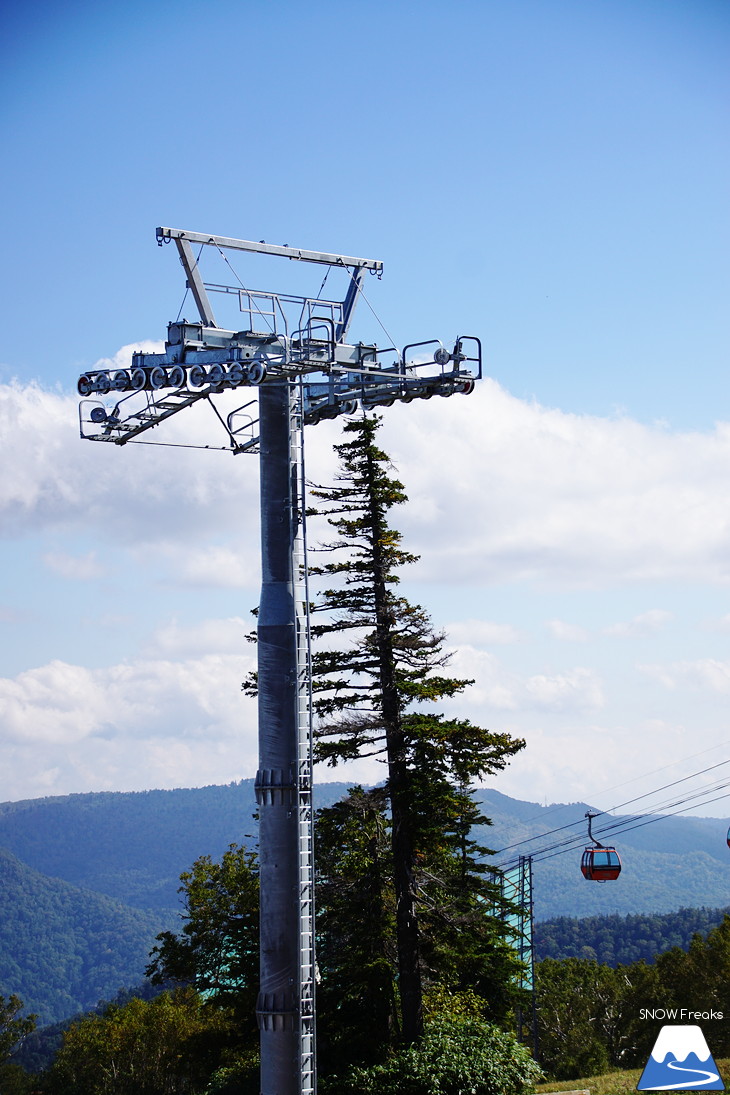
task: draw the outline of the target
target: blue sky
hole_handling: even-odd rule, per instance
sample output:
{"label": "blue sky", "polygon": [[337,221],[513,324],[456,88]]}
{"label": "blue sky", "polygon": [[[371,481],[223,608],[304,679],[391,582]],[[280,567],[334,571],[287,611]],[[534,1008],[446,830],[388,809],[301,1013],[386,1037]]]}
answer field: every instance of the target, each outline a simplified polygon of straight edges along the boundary
{"label": "blue sky", "polygon": [[[720,0],[528,0],[434,3],[29,3],[6,14],[0,122],[5,155],[2,296],[5,316],[0,362],[1,527],[0,656],[0,798],[220,782],[255,774],[255,718],[237,691],[252,651],[242,640],[258,587],[256,458],[129,446],[115,451],[78,441],[75,381],[101,359],[127,360],[130,346],[161,339],[182,303],[183,279],[172,249],[155,247],[154,227],[163,225],[382,259],[385,275],[366,284],[369,301],[397,344],[469,333],[484,340],[486,380],[471,397],[391,409],[382,432],[412,499],[397,520],[421,560],[405,585],[451,636],[455,665],[477,681],[458,710],[483,723],[526,737],[527,748],[495,785],[508,794],[541,802],[591,800],[606,809],[625,795],[607,791],[672,763],[678,777],[729,756],[730,634],[730,403],[728,387],[728,58],[730,9]],[[308,436],[309,468],[326,477],[338,428],[323,424]],[[262,288],[288,289],[289,264],[264,266]],[[352,335],[385,339],[362,304]],[[666,782],[649,774],[641,789]],[[724,801],[704,812],[730,813]]]}

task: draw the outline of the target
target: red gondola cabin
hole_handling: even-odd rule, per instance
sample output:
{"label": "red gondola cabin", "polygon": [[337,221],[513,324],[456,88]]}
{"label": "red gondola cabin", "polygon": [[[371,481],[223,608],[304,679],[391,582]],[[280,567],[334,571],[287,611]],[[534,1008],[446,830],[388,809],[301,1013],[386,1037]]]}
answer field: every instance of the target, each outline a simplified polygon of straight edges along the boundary
{"label": "red gondola cabin", "polygon": [[614,847],[598,847],[586,847],[582,856],[581,869],[584,877],[589,880],[601,882],[618,879],[621,869],[621,860]]}

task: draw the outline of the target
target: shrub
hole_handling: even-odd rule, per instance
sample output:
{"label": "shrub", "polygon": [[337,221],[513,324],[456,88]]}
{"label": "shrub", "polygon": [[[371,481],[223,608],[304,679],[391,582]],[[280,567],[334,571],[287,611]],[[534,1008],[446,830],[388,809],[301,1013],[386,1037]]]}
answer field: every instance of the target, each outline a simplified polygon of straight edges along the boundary
{"label": "shrub", "polygon": [[439,1018],[430,1021],[422,1042],[393,1054],[384,1064],[353,1070],[345,1083],[338,1080],[333,1088],[349,1095],[527,1095],[542,1076],[541,1071],[528,1052],[513,1036],[478,1018]]}

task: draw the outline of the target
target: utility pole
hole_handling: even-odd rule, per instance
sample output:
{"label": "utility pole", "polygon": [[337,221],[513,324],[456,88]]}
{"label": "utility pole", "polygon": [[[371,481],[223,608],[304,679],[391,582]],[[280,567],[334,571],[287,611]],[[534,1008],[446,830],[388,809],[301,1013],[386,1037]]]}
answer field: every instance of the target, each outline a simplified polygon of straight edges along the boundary
{"label": "utility pole", "polygon": [[259,767],[256,778],[256,796],[259,807],[260,879],[260,991],[257,1004],[261,1044],[262,1092],[297,1093],[296,1081],[299,1053],[297,971],[299,959],[299,931],[297,889],[299,883],[297,791],[297,619],[294,570],[295,510],[292,495],[289,382],[285,380],[261,388],[259,403],[260,449],[262,581],[258,620]]}
{"label": "utility pole", "polygon": [[[451,348],[436,340],[383,349],[371,344],[345,342],[366,272],[381,276],[382,262],[165,228],[156,229],[159,246],[174,241],[200,320],[169,322],[164,353],[133,353],[131,369],[87,371],[78,380],[80,432],[83,439],[116,444],[160,443],[148,434],[180,411],[207,404],[226,441],[218,447],[234,453],[260,453],[261,595],[258,620],[259,762],[255,785],[259,812],[260,912],[260,988],[257,1005],[261,1052],[261,1095],[314,1095],[316,1088],[311,679],[306,571],[303,427],[322,420],[435,395],[469,394],[482,374],[481,342],[473,336],[459,336]],[[278,256],[343,272],[348,280],[342,301],[250,290],[237,277],[234,285],[205,282],[198,262],[206,246],[227,260],[227,251]],[[217,291],[237,304],[242,329],[218,327],[208,293]],[[235,406],[237,389],[246,391],[247,402]]]}

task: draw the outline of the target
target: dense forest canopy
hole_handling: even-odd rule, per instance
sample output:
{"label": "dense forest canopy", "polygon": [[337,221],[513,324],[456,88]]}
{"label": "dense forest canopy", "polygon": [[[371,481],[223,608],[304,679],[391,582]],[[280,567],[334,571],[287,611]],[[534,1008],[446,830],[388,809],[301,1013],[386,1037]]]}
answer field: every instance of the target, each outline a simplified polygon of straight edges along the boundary
{"label": "dense forest canopy", "polygon": [[573,957],[593,960],[609,966],[625,965],[640,961],[653,962],[658,955],[675,947],[688,949],[694,936],[698,934],[705,935],[720,924],[730,909],[684,908],[672,913],[594,916],[584,918],[562,917],[538,923],[535,928],[535,951],[538,958],[564,959]]}

